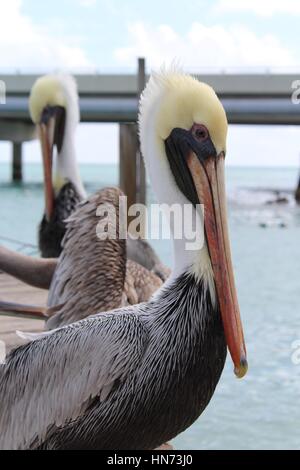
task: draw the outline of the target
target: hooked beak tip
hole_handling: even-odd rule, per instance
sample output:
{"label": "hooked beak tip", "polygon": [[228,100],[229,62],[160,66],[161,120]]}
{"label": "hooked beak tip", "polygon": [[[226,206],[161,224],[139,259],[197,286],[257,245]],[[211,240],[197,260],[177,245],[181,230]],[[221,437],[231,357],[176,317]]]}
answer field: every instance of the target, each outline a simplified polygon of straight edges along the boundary
{"label": "hooked beak tip", "polygon": [[247,373],[248,369],[248,363],[246,357],[242,357],[240,361],[240,364],[234,368],[234,372],[237,378],[240,379],[244,377]]}

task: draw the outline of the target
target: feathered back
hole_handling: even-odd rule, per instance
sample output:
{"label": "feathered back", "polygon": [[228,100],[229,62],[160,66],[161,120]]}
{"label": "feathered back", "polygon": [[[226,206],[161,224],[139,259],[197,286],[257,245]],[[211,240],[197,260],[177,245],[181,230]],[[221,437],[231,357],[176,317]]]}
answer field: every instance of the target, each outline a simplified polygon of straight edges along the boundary
{"label": "feathered back", "polygon": [[[79,205],[73,215],[68,219],[66,233],[63,243],[63,251],[50,288],[48,300],[48,306],[52,308],[59,307],[54,316],[50,318],[47,324],[47,329],[53,329],[79,320],[90,315],[103,311],[108,311],[120,306],[121,304],[126,272],[126,240],[119,240],[119,199],[123,194],[118,188],[108,188],[98,192]],[[116,218],[116,239],[100,240],[97,235],[97,225],[105,220],[112,220]],[[97,211],[101,206],[103,215],[106,210],[109,217],[97,216]]]}

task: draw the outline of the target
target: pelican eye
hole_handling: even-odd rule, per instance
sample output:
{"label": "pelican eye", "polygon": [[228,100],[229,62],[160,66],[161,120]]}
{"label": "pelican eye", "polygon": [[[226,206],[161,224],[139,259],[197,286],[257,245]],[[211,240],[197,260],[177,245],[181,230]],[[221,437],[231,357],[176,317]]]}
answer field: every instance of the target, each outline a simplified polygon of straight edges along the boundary
{"label": "pelican eye", "polygon": [[208,139],[209,135],[207,128],[203,125],[195,124],[194,125],[191,130],[193,136],[198,142],[202,142]]}

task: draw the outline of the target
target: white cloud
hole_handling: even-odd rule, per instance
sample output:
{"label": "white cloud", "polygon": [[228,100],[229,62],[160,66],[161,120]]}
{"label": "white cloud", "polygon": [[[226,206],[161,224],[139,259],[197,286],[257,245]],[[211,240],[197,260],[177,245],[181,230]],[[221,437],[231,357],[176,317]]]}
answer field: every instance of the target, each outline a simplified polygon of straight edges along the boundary
{"label": "white cloud", "polygon": [[179,35],[170,25],[160,25],[155,28],[147,27],[142,21],[129,25],[130,45],[115,50],[115,57],[121,64],[132,65],[138,56],[146,56],[149,65],[156,67],[175,58],[180,60],[183,65],[193,67],[240,67],[275,67],[293,66],[297,64],[296,58],[291,51],[282,45],[277,37],[271,34],[260,35],[244,26],[233,26],[225,28],[219,24],[209,27],[197,22],[193,23],[190,28],[184,35]]}
{"label": "white cloud", "polygon": [[227,11],[250,12],[254,13],[254,14],[267,17],[276,14],[283,14],[283,13],[295,15],[300,15],[300,4],[299,0],[232,0],[218,0],[218,1],[214,9],[221,12]]}
{"label": "white cloud", "polygon": [[90,67],[91,65],[83,49],[77,44],[75,39],[64,36],[58,36],[34,23],[31,19],[22,13],[22,0],[0,0],[0,13],[1,17],[0,38],[0,47],[1,69],[7,68],[12,69],[22,69],[38,68],[42,70],[47,69],[70,69]]}

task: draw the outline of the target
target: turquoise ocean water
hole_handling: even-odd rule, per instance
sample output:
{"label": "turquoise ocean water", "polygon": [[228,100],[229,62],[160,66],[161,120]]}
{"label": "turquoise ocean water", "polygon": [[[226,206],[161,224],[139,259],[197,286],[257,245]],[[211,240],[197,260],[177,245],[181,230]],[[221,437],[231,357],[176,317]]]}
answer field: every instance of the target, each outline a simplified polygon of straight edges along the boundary
{"label": "turquoise ocean water", "polygon": [[[299,431],[300,427],[300,365],[295,365],[292,360],[294,342],[300,339],[300,208],[293,203],[291,193],[297,181],[297,169],[250,169],[228,168],[227,176],[230,227],[234,264],[240,304],[246,336],[250,368],[248,376],[242,381],[235,379],[229,359],[217,390],[208,408],[197,422],[174,442],[177,449],[300,449]],[[25,243],[36,244],[36,229],[43,210],[43,194],[41,169],[39,165],[25,165],[25,182],[19,186],[10,184],[10,165],[0,164],[0,242],[15,249],[20,246],[7,242],[5,238],[21,240]],[[105,186],[118,184],[117,167],[112,165],[83,165],[80,170],[89,193]],[[170,241],[153,241],[154,245],[163,260],[170,266],[172,262]],[[275,198],[272,188],[282,190],[282,194],[287,198],[287,205],[267,204]],[[35,252],[34,248],[27,248],[26,253]],[[153,199],[151,192],[149,198]]]}

